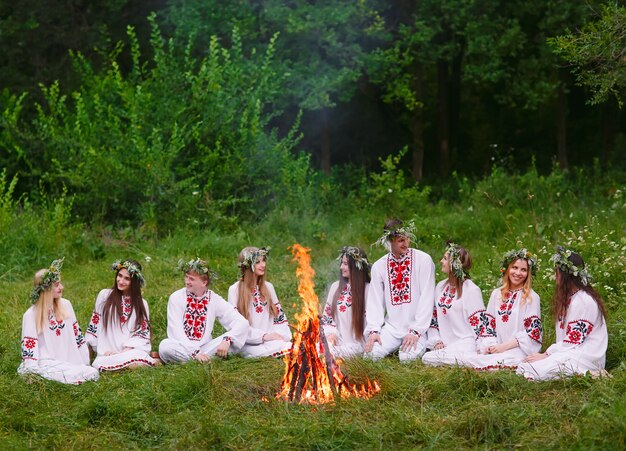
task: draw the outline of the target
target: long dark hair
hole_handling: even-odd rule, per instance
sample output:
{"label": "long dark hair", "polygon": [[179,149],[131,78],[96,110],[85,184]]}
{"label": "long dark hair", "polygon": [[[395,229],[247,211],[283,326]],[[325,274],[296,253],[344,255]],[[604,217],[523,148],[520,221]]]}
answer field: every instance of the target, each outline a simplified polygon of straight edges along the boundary
{"label": "long dark hair", "polygon": [[[580,276],[575,276],[557,267],[558,276],[552,305],[554,318],[557,320],[566,316],[568,307],[568,301],[572,294],[579,290],[583,290],[593,298],[602,314],[603,318],[606,319],[607,311],[604,302],[598,292],[592,287],[590,281],[585,285]],[[584,268],[585,264],[582,258],[579,254],[572,252],[568,258],[577,268]]]}
{"label": "long dark hair", "polygon": [[[345,252],[340,258],[346,257],[348,261],[349,273],[349,278],[345,278],[340,274],[338,287],[333,296],[331,311],[331,317],[336,318],[337,303],[339,296],[349,282],[351,287],[352,313],[352,325],[354,338],[360,341],[363,337],[363,333],[365,325],[365,285],[370,282],[369,265],[364,262],[361,265],[362,269],[358,269],[355,259]],[[362,259],[367,259],[367,256],[361,248],[357,248],[359,255]]]}
{"label": "long dark hair", "polygon": [[[117,286],[117,278],[119,271],[124,268],[116,269],[112,290],[104,304],[103,311],[103,326],[105,331],[109,324],[118,323],[121,329],[120,318],[123,312],[122,303],[122,293]],[[131,275],[130,291],[131,305],[131,316],[134,310],[136,314],[135,324],[133,330],[139,329],[144,321],[147,321],[148,317],[143,301],[141,290],[141,283],[138,277]],[[129,259],[122,263],[128,262],[133,264],[141,271],[142,269],[141,264],[135,260]]]}

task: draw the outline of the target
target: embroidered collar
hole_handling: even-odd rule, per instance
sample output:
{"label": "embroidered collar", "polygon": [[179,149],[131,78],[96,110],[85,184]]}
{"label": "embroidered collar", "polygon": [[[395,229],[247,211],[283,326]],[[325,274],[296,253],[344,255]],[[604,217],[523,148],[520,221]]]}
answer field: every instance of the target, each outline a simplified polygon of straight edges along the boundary
{"label": "embroidered collar", "polygon": [[389,255],[392,260],[396,262],[400,262],[404,260],[411,255],[412,249],[409,248],[406,252],[399,257],[397,257],[391,252],[389,252]]}
{"label": "embroidered collar", "polygon": [[187,298],[191,298],[194,300],[201,300],[208,297],[209,293],[209,292],[208,288],[201,296],[197,296],[193,293],[191,291],[187,290],[186,291]]}

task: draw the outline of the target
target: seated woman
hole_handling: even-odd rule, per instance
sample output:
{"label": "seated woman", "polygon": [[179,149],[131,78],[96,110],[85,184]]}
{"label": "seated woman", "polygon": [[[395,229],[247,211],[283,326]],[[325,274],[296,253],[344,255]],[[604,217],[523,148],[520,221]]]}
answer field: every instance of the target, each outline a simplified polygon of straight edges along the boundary
{"label": "seated woman", "polygon": [[471,257],[466,249],[454,243],[449,242],[441,262],[442,272],[449,276],[437,284],[435,291],[435,305],[431,326],[428,331],[428,343],[432,350],[423,355],[422,360],[425,364],[434,366],[445,365],[463,365],[464,359],[468,356],[476,354],[477,347],[482,340],[493,335],[493,320],[486,315],[481,290],[470,278],[469,273],[471,266]]}
{"label": "seated woman", "polygon": [[525,249],[511,250],[503,255],[500,271],[503,273],[502,286],[494,290],[491,294],[487,309],[488,315],[495,320],[496,337],[485,341],[479,351],[481,353],[466,360],[467,365],[482,370],[491,370],[507,368],[515,369],[518,364],[528,355],[540,350],[542,342],[542,327],[540,307],[540,298],[532,288],[532,279],[536,272],[537,265],[534,257]]}
{"label": "seated woman", "polygon": [[591,279],[586,270],[584,262],[581,256],[559,246],[551,259],[554,263],[556,275],[556,290],[553,300],[553,312],[556,319],[556,343],[552,345],[543,353],[537,352],[526,357],[517,369],[517,373],[529,379],[536,380],[556,379],[589,372],[593,375],[599,375],[604,373],[608,336],[606,324],[606,310],[602,299],[590,284]]}
{"label": "seated woman", "polygon": [[79,384],[88,380],[98,380],[99,372],[89,365],[89,353],[70,301],[62,297],[63,288],[60,271],[63,260],[54,260],[49,268],[37,271],[34,278],[34,286],[30,294],[31,306],[23,316],[22,327],[22,362],[17,370],[20,375],[36,374],[44,378],[68,384]]}
{"label": "seated woman", "polygon": [[340,358],[346,358],[363,354],[365,341],[363,334],[365,326],[365,308],[370,279],[370,266],[364,251],[358,247],[346,246],[341,249],[339,258],[340,262],[340,278],[331,285],[321,320],[321,324],[328,342],[329,349],[334,356]]}
{"label": "seated woman", "polygon": [[93,350],[97,352],[97,356],[92,365],[101,371],[114,371],[129,367],[148,366],[154,366],[159,362],[150,356],[151,347],[148,303],[142,298],[141,287],[145,284],[141,266],[136,260],[124,260],[123,262],[117,261],[112,265],[112,270],[116,272],[114,283],[112,289],[104,289],[100,291],[97,297],[94,310],[87,331],[87,341]]}
{"label": "seated woman", "polygon": [[273,285],[265,280],[267,257],[271,248],[246,247],[239,254],[239,266],[241,273],[241,278],[228,289],[228,302],[237,308],[240,314],[249,322],[250,326],[245,343],[238,353],[245,357],[279,357],[288,352],[291,346],[291,333],[286,316],[279,302]]}

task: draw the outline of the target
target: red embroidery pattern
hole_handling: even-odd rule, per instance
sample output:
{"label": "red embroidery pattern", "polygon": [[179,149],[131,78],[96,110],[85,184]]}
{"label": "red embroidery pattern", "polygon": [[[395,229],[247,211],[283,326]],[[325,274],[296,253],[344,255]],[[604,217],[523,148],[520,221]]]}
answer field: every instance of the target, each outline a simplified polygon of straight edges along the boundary
{"label": "red embroidery pattern", "polygon": [[447,309],[451,309],[452,302],[456,296],[456,289],[447,285],[443,292],[441,298],[437,301],[437,305],[442,309],[442,312],[445,316],[447,313]]}
{"label": "red embroidery pattern", "polygon": [[346,313],[347,309],[351,307],[352,303],[351,294],[351,289],[350,284],[347,284],[345,288],[341,293],[337,300],[337,304],[338,310],[342,313]]}
{"label": "red embroidery pattern", "polygon": [[404,257],[397,261],[390,253],[387,258],[387,262],[388,276],[391,294],[391,305],[398,305],[411,302],[410,278],[412,270],[412,251],[409,251]]}
{"label": "red embroidery pattern", "polygon": [[150,325],[149,321],[145,320],[143,320],[140,326],[133,332],[132,336],[135,337],[144,338],[142,339],[150,340]]}
{"label": "red embroidery pattern", "polygon": [[278,316],[275,317],[273,321],[274,325],[282,324],[287,322],[286,316],[280,304],[276,304],[276,306],[278,310]]}
{"label": "red embroidery pattern", "polygon": [[187,337],[191,340],[198,341],[202,339],[206,328],[206,315],[208,308],[208,304],[210,300],[210,293],[199,299],[189,293],[187,295],[187,304],[184,317],[184,329]]}
{"label": "red embroidery pattern", "polygon": [[86,333],[91,335],[97,338],[97,334],[98,326],[100,322],[101,315],[95,311],[94,311],[87,329]]}
{"label": "red embroidery pattern", "polygon": [[48,317],[49,323],[49,329],[54,332],[55,332],[56,336],[60,336],[61,334],[62,329],[64,329],[65,325],[64,321],[61,320],[59,321],[56,320],[53,310],[50,310],[49,313]]}
{"label": "red embroidery pattern", "polygon": [[586,338],[593,330],[594,326],[591,322],[587,320],[579,319],[568,323],[566,333],[566,337],[564,340],[564,342],[572,344],[582,344]]}
{"label": "red embroidery pattern", "polygon": [[129,296],[122,296],[122,312],[120,318],[121,324],[125,324],[129,319],[131,315],[132,309],[131,304],[131,300]]}
{"label": "red embroidery pattern", "polygon": [[498,313],[501,317],[502,322],[508,322],[516,299],[520,290],[513,291],[509,290],[506,295],[506,299],[502,302],[498,309]]}
{"label": "red embroidery pattern", "polygon": [[252,294],[252,298],[253,306],[255,310],[255,312],[260,314],[263,313],[268,304],[267,300],[263,300],[261,296],[261,293],[258,286],[255,286],[254,292]]}
{"label": "red embroidery pattern", "polygon": [[433,310],[433,315],[431,319],[430,328],[435,328],[433,329],[439,330],[437,314],[437,310],[435,307]]}
{"label": "red embroidery pattern", "polygon": [[34,350],[38,342],[38,338],[25,336],[22,340],[22,359],[27,360],[25,359],[38,360],[34,356]]}
{"label": "red embroidery pattern", "polygon": [[542,332],[543,332],[541,319],[537,316],[532,316],[524,319],[524,325],[526,332],[531,339],[541,344],[542,342]]}
{"label": "red embroidery pattern", "polygon": [[77,322],[73,322],[73,328],[77,346],[79,349],[85,342],[85,340],[81,330]]}
{"label": "red embroidery pattern", "polygon": [[146,359],[132,359],[117,365],[105,366],[100,366],[99,369],[100,372],[107,371],[113,371],[125,368],[131,365],[136,363],[143,364],[155,367],[156,365],[155,363]]}
{"label": "red embroidery pattern", "polygon": [[468,321],[470,325],[474,330],[474,332],[477,338],[482,337],[495,337],[496,335],[495,324],[496,326],[495,318],[484,310],[479,310],[472,314],[468,317]]}
{"label": "red embroidery pattern", "polygon": [[320,321],[321,325],[327,325],[331,326],[336,327],[336,326],[332,317],[332,310],[331,306],[327,304],[324,309],[324,313]]}

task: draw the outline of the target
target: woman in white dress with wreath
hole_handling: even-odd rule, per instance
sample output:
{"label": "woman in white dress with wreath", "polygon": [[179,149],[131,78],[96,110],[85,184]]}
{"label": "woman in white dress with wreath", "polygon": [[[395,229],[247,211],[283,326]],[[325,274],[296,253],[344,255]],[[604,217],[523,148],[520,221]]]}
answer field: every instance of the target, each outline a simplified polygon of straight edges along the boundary
{"label": "woman in white dress with wreath", "polygon": [[70,384],[79,384],[88,380],[96,381],[99,376],[98,371],[89,365],[89,354],[85,340],[78,323],[71,302],[62,297],[64,287],[61,282],[61,270],[63,258],[52,262],[49,268],[37,271],[34,278],[34,286],[30,294],[30,300],[32,304],[22,317],[22,362],[17,370],[20,375],[34,374],[53,381]]}
{"label": "woman in white dress with wreath", "polygon": [[365,309],[370,278],[369,272],[370,266],[365,253],[362,249],[354,246],[345,246],[341,249],[339,258],[340,264],[340,278],[331,285],[321,319],[321,323],[331,353],[338,358],[346,358],[364,354],[364,331],[366,322]]}
{"label": "woman in white dress with wreath", "polygon": [[553,301],[553,313],[556,320],[556,341],[543,353],[532,353],[517,367],[517,373],[531,380],[543,380],[556,379],[589,372],[594,376],[605,374],[605,364],[608,341],[608,333],[606,323],[606,310],[603,300],[591,284],[591,278],[588,274],[582,257],[578,254],[559,246],[551,259],[555,267],[556,289]]}
{"label": "woman in white dress with wreath", "polygon": [[113,371],[131,367],[148,366],[155,366],[159,361],[150,356],[151,348],[151,336],[148,304],[142,297],[141,289],[145,282],[140,264],[134,260],[117,261],[113,264],[111,269],[116,273],[113,288],[101,290],[97,297],[89,326],[86,335],[87,341],[93,350],[98,353],[92,365],[101,371]]}
{"label": "woman in white dress with wreath", "polygon": [[270,247],[245,247],[239,255],[240,280],[229,287],[228,294],[228,302],[235,307],[250,325],[245,342],[239,352],[244,357],[280,357],[286,354],[291,347],[291,333],[286,316],[281,306],[274,288],[272,284],[266,280],[267,257],[270,251]]}
{"label": "woman in white dress with wreath", "polygon": [[515,369],[520,362],[529,355],[540,350],[542,343],[543,327],[542,327],[539,296],[532,288],[532,280],[536,273],[537,263],[535,256],[527,249],[523,248],[506,252],[502,257],[500,268],[502,275],[502,285],[492,291],[487,308],[487,315],[495,321],[495,337],[484,340],[479,350],[479,354],[472,356],[465,361],[466,365],[482,370]]}
{"label": "woman in white dress with wreath", "polygon": [[472,264],[471,257],[466,249],[452,242],[448,242],[444,255],[440,262],[442,271],[448,277],[438,283],[435,289],[435,304],[431,325],[428,331],[428,345],[432,350],[423,355],[422,360],[425,364],[434,366],[445,365],[462,365],[466,356],[475,354],[481,341],[494,335],[493,320],[486,313],[480,288],[470,279],[469,270]]}

